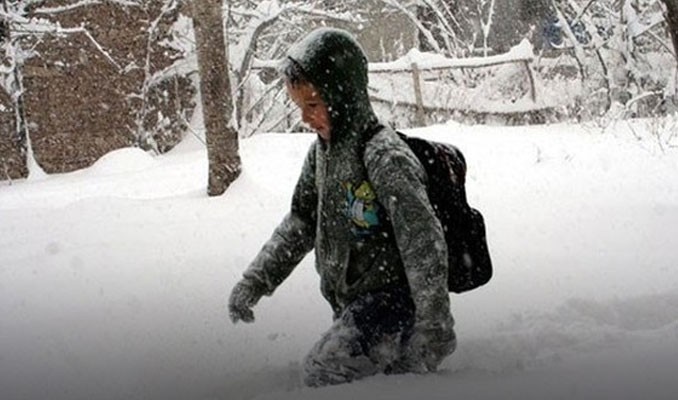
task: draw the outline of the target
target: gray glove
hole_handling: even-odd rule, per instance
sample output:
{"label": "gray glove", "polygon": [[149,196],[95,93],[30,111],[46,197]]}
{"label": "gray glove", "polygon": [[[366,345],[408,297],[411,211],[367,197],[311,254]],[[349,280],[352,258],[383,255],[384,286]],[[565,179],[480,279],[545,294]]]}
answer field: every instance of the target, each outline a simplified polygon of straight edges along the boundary
{"label": "gray glove", "polygon": [[442,360],[454,351],[456,347],[456,336],[453,329],[454,321],[451,316],[444,321],[429,323],[419,323],[415,324],[413,333],[408,342],[406,350],[406,362],[410,371],[416,373],[435,372]]}
{"label": "gray glove", "polygon": [[230,319],[234,323],[241,321],[248,323],[254,322],[254,314],[251,309],[259,300],[263,295],[263,291],[257,289],[255,284],[247,279],[243,279],[236,284],[232,290],[229,300],[228,306]]}

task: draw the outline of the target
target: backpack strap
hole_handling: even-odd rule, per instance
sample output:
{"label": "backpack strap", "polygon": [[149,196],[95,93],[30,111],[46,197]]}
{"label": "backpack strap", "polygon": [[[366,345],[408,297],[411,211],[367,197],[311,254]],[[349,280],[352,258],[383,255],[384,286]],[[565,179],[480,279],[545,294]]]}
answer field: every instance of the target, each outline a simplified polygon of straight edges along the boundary
{"label": "backpack strap", "polygon": [[365,145],[377,134],[382,131],[385,127],[382,123],[377,123],[367,129],[364,135],[365,140],[364,141]]}
{"label": "backpack strap", "polygon": [[363,140],[361,144],[361,156],[364,165],[365,151],[369,142],[371,141],[371,139],[386,127],[382,124],[377,122],[373,125],[367,128],[363,136]]}
{"label": "backpack strap", "polygon": [[[430,157],[432,156],[438,159],[451,168],[458,180],[462,185],[465,183],[466,169],[466,164],[464,156],[456,146],[428,141],[429,140],[409,136],[395,129],[395,133],[402,139],[421,161],[421,155],[426,153]],[[368,142],[377,134],[385,128],[384,124],[378,123],[367,129],[365,136],[364,147],[366,148]],[[427,153],[432,152],[432,154]]]}

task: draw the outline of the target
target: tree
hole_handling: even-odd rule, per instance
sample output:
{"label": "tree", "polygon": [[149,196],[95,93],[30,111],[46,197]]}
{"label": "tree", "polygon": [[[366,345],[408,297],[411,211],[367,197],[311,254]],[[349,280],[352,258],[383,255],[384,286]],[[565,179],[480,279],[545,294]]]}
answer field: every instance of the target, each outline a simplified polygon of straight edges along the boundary
{"label": "tree", "polygon": [[193,0],[192,5],[192,12],[198,59],[198,65],[200,76],[200,87],[209,165],[208,194],[214,196],[223,194],[227,188],[239,175],[241,171],[241,164],[238,152],[238,133],[233,126],[232,121],[233,110],[224,35],[222,15],[222,0]]}
{"label": "tree", "polygon": [[[178,20],[181,0],[146,0],[139,5],[138,9],[142,11],[147,20],[145,44],[141,53],[143,61],[140,65],[132,64],[127,67],[126,72],[133,72],[142,77],[142,82],[138,90],[129,96],[135,118],[134,137],[135,145],[143,149],[152,151],[156,155],[165,152],[167,146],[162,146],[155,138],[170,134],[174,134],[178,127],[167,122],[168,118],[160,118],[156,102],[163,97],[157,93],[178,84],[178,81],[186,75],[180,66],[185,63],[185,55],[183,49],[173,48],[178,45],[172,35],[172,30],[168,23]],[[159,60],[159,54],[173,51],[177,54],[173,62],[168,61],[164,63]],[[178,124],[179,128],[186,129],[185,124]]]}

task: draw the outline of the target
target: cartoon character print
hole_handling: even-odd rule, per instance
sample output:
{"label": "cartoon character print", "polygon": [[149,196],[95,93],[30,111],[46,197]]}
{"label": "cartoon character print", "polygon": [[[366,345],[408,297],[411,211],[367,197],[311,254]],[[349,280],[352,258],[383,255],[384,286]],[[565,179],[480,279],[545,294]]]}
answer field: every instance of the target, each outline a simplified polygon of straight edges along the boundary
{"label": "cartoon character print", "polygon": [[380,208],[379,204],[376,200],[376,195],[368,181],[363,181],[360,185],[356,186],[349,182],[342,183],[347,195],[347,215],[353,223],[353,233],[359,237],[363,237],[371,235],[379,228],[380,224],[379,212]]}

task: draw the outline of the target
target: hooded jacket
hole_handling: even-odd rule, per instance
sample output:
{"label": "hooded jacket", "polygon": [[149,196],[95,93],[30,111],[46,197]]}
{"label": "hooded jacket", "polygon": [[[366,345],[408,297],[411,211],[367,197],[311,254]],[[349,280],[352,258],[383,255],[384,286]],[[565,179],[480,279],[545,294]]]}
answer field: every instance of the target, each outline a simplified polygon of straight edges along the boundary
{"label": "hooded jacket", "polygon": [[378,129],[379,123],[370,103],[367,91],[367,59],[359,44],[344,31],[324,28],[315,31],[290,49],[286,62],[294,62],[303,69],[304,76],[319,92],[329,110],[331,126],[329,143],[319,137],[310,147],[294,192],[290,210],[244,274],[245,279],[269,296],[309,251],[315,249],[315,265],[321,279],[321,291],[337,317],[348,304],[362,294],[397,287],[409,288],[416,308],[416,323],[433,324],[440,320],[452,325],[447,287],[447,250],[441,225],[435,216],[426,193],[427,178],[422,166],[407,145],[390,128]]}

